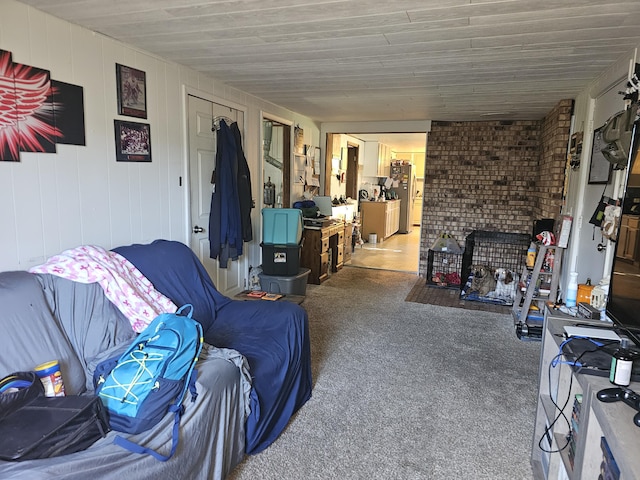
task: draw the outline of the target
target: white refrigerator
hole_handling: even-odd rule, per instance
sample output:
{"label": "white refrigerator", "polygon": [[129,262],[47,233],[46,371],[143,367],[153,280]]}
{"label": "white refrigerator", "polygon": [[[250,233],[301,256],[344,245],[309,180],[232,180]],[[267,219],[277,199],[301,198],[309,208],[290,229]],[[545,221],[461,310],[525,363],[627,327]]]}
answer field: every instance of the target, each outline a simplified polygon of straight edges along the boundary
{"label": "white refrigerator", "polygon": [[416,193],[416,187],[415,166],[411,164],[396,164],[392,163],[390,169],[390,176],[391,184],[390,189],[397,197],[401,201],[400,208],[400,214],[399,233],[410,233],[413,228],[412,214],[414,201]]}

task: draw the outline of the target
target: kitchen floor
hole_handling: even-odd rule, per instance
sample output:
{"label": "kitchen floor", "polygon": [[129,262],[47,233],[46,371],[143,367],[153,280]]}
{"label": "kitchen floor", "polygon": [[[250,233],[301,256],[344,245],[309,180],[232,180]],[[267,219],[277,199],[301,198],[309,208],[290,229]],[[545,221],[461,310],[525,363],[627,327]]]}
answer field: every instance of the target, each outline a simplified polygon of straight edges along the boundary
{"label": "kitchen floor", "polygon": [[356,245],[355,249],[352,254],[351,260],[348,265],[356,267],[398,271],[414,273],[418,274],[420,237],[420,226],[414,226],[413,230],[407,234],[396,233],[382,242],[374,244],[366,243],[361,247]]}

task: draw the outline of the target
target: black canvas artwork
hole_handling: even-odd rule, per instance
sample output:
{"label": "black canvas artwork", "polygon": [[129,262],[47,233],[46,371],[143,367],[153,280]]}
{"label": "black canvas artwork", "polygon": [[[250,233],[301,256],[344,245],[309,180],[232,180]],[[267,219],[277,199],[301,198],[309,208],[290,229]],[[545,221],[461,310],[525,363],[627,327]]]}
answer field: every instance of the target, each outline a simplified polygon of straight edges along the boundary
{"label": "black canvas artwork", "polygon": [[55,124],[62,136],[57,142],[61,144],[80,145],[86,145],[85,134],[84,106],[83,95],[83,88],[79,86],[55,80],[52,80],[53,90],[53,102],[55,113]]}

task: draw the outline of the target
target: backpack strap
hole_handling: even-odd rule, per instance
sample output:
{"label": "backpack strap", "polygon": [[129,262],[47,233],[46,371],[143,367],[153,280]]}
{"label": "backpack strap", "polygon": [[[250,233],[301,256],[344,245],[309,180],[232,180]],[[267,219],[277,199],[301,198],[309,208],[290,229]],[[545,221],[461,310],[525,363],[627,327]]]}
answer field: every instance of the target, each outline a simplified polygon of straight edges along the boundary
{"label": "backpack strap", "polygon": [[179,308],[175,313],[176,315],[180,315],[187,307],[190,308],[189,313],[183,316],[185,316],[190,319],[192,318],[193,310],[193,305],[191,304],[185,304]]}
{"label": "backpack strap", "polygon": [[170,411],[174,411],[174,421],[172,433],[172,446],[169,454],[165,456],[152,449],[133,442],[118,435],[115,436],[113,443],[134,453],[150,455],[160,461],[165,462],[171,458],[177,449],[179,438],[179,426],[181,417],[184,411],[183,405],[176,406],[175,402],[169,408]]}

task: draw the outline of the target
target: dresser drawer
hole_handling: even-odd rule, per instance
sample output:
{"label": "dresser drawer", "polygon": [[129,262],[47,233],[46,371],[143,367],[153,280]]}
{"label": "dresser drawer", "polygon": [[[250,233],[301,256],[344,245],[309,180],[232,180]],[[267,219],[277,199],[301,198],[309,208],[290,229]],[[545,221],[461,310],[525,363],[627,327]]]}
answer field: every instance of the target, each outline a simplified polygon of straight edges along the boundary
{"label": "dresser drawer", "polygon": [[327,251],[329,248],[330,241],[330,237],[326,237],[321,239],[321,252],[327,252]]}

